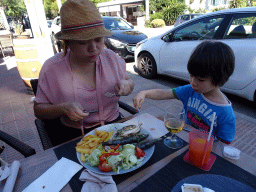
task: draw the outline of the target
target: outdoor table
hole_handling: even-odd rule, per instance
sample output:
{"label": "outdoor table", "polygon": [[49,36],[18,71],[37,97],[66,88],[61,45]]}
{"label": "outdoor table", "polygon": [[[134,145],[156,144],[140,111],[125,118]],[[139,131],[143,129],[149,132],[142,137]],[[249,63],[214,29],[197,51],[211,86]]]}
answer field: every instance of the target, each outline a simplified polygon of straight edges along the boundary
{"label": "outdoor table", "polygon": [[[184,131],[184,130],[177,134],[184,142],[184,146],[180,149],[173,150],[166,147],[162,142],[155,144],[155,150],[150,160],[141,167],[134,171],[119,175],[114,175],[113,178],[117,185],[118,191],[170,191],[182,180],[195,175],[212,175],[229,178],[232,180],[243,183],[241,187],[245,186],[256,191],[256,174],[255,159],[241,152],[240,160],[233,160],[223,157],[221,149],[222,146],[220,141],[215,141],[212,152],[218,156],[210,171],[204,171],[184,161],[183,158],[188,149],[188,132]],[[66,143],[44,151],[28,158],[21,160],[21,166],[14,190],[18,192],[24,189],[41,175],[62,157],[66,157],[66,158],[79,163],[76,154],[75,147],[77,142],[81,140],[82,136]],[[84,182],[80,181],[79,178],[83,169],[78,172],[62,190],[64,192],[69,191],[73,191],[75,192],[80,191]],[[187,125],[185,126],[192,130],[193,128]],[[133,118],[130,117],[122,121],[124,121]],[[162,117],[158,117],[158,119],[163,119]]]}

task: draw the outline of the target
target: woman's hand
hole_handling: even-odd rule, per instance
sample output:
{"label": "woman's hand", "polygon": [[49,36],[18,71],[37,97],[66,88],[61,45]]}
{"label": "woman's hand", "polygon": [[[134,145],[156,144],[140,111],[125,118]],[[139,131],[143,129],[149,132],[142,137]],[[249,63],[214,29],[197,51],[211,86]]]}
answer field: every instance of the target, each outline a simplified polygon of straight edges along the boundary
{"label": "woman's hand", "polygon": [[119,81],[120,82],[117,82],[114,88],[117,93],[117,95],[122,96],[126,96],[130,94],[130,92],[131,94],[134,88],[134,84],[133,82],[128,75],[128,73],[124,79]]}
{"label": "woman's hand", "polygon": [[82,107],[79,103],[73,102],[66,102],[68,103],[64,103],[60,104],[61,107],[64,113],[70,120],[75,121],[80,121],[82,120],[90,114],[87,112],[83,112],[83,108]]}
{"label": "woman's hand", "polygon": [[145,92],[142,91],[138,93],[133,99],[133,103],[135,108],[137,109],[141,109],[141,107],[144,101],[146,96]]}

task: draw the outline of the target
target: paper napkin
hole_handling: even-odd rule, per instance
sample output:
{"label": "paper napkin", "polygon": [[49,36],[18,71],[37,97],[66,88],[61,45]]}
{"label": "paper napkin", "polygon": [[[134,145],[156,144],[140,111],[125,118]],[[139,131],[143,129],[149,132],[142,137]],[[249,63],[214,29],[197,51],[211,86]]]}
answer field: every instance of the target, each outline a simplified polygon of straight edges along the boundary
{"label": "paper napkin", "polygon": [[10,174],[6,181],[3,191],[4,192],[10,192],[12,191],[17,177],[19,170],[20,166],[20,162],[18,161],[14,161],[11,166],[10,169]]}
{"label": "paper napkin", "polygon": [[98,174],[86,169],[82,172],[82,173],[79,179],[82,181],[85,181],[85,183],[82,188],[81,191],[82,192],[118,192],[117,187],[112,177],[113,176],[108,175]]}
{"label": "paper napkin", "polygon": [[28,186],[23,192],[56,192],[61,190],[70,180],[83,166],[82,166],[75,162],[70,160],[63,157],[51,167],[43,174],[37,179]]}
{"label": "paper napkin", "polygon": [[168,132],[166,128],[165,127],[164,122],[151,115],[147,113],[142,113],[130,120],[125,122],[124,124],[129,125],[133,124],[136,125],[138,124],[138,118],[140,118],[140,123],[142,123],[142,128],[147,130],[152,136],[152,138],[158,138],[163,136],[167,134]]}

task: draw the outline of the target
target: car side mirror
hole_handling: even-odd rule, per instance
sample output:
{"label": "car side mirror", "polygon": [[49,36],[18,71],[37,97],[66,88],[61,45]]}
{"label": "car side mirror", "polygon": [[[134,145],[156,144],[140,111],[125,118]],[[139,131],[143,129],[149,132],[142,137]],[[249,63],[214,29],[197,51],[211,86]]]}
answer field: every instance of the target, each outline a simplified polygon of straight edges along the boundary
{"label": "car side mirror", "polygon": [[170,42],[172,39],[172,33],[170,33],[166,35],[162,38],[164,41],[165,42]]}

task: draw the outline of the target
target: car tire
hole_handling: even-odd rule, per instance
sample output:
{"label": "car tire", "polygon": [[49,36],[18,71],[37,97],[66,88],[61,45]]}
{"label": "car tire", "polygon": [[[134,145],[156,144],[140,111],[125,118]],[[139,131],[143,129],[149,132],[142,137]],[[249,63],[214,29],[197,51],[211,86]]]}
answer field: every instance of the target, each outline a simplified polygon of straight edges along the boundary
{"label": "car tire", "polygon": [[157,68],[155,60],[151,54],[147,53],[142,53],[139,57],[137,66],[139,71],[139,75],[140,75],[145,78],[150,79],[154,78],[156,76],[157,72]]}

